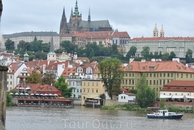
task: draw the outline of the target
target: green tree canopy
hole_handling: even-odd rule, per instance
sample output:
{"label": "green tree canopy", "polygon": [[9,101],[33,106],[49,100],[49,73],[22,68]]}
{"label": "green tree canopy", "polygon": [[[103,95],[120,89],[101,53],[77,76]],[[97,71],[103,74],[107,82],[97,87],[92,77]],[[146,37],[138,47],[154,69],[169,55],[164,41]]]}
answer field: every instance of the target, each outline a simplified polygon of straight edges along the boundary
{"label": "green tree canopy", "polygon": [[133,46],[131,46],[130,49],[127,54],[126,56],[129,60],[130,57],[134,57],[137,50],[137,47]]}
{"label": "green tree canopy", "polygon": [[76,46],[75,45],[70,42],[72,41],[62,41],[60,44],[61,47],[65,49],[64,51],[66,51],[68,53],[74,53],[75,49],[76,51]]}
{"label": "green tree canopy", "polygon": [[41,77],[42,77],[40,73],[36,72],[32,72],[29,76],[26,77],[26,83],[36,83],[34,84],[38,83],[41,83]]}
{"label": "green tree canopy", "polygon": [[147,60],[149,56],[150,52],[150,48],[147,46],[143,47],[143,50],[141,51],[141,55]]}
{"label": "green tree canopy", "polygon": [[172,51],[171,53],[170,51],[169,60],[173,60],[171,59],[176,58],[176,54]]}
{"label": "green tree canopy", "polygon": [[188,49],[186,53],[186,56],[185,57],[186,63],[191,63],[192,61],[192,57],[193,51],[190,49]]}
{"label": "green tree canopy", "polygon": [[5,43],[6,50],[13,51],[15,49],[15,45],[14,41],[13,41],[9,39],[7,39]]}
{"label": "green tree canopy", "polygon": [[71,97],[72,93],[72,89],[74,88],[68,88],[68,83],[66,82],[64,77],[62,76],[60,76],[56,82],[54,84],[55,87],[59,89],[62,93],[62,96],[67,98]]}
{"label": "green tree canopy", "polygon": [[121,65],[121,61],[116,58],[109,58],[102,60],[99,64],[99,68],[102,79],[102,80],[104,83],[104,85],[111,99],[112,99],[113,94],[118,95],[120,93],[120,89],[121,81],[123,77],[123,71]]}
{"label": "green tree canopy", "polygon": [[136,88],[137,86],[137,89],[136,100],[139,106],[143,108],[147,108],[149,106],[153,106],[155,99],[155,93],[154,89],[150,88],[147,84],[146,77],[144,73],[140,79],[139,79]]}

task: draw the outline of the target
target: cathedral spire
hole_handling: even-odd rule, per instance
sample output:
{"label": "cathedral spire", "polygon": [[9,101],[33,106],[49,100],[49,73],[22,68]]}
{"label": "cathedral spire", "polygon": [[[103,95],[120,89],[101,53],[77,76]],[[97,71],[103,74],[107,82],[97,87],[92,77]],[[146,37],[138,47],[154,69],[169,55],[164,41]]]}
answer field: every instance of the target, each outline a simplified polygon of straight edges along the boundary
{"label": "cathedral spire", "polygon": [[89,23],[91,21],[90,8],[89,8],[88,21]]}
{"label": "cathedral spire", "polygon": [[78,3],[77,0],[76,1],[75,10],[74,11],[74,15],[77,16],[79,15],[78,7]]}
{"label": "cathedral spire", "polygon": [[64,34],[68,33],[67,22],[65,11],[65,7],[63,7],[62,16],[60,24],[60,28],[59,32],[60,34]]}

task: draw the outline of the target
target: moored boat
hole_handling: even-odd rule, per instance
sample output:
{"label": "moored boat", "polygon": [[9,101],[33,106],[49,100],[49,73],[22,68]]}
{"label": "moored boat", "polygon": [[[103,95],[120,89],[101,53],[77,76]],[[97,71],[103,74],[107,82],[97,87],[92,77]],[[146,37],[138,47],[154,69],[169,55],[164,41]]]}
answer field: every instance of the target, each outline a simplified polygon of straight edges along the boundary
{"label": "moored boat", "polygon": [[148,118],[163,119],[181,119],[184,114],[183,113],[179,114],[175,112],[168,112],[168,110],[160,110],[156,111],[150,114],[148,112],[147,117]]}

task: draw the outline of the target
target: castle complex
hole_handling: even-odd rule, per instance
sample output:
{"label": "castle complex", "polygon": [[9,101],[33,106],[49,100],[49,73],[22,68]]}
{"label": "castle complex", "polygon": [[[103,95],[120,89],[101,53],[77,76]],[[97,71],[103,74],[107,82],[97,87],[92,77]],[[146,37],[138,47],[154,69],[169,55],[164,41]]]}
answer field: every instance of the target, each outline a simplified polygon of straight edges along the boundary
{"label": "castle complex", "polygon": [[111,31],[112,29],[112,27],[110,25],[108,20],[91,21],[90,9],[89,8],[88,21],[82,20],[82,14],[79,13],[78,7],[78,3],[77,0],[75,5],[74,12],[72,9],[71,12],[70,18],[68,23],[67,24],[67,20],[65,12],[65,8],[63,8],[63,11],[61,20],[59,33],[62,34],[70,34],[78,32],[96,31]]}

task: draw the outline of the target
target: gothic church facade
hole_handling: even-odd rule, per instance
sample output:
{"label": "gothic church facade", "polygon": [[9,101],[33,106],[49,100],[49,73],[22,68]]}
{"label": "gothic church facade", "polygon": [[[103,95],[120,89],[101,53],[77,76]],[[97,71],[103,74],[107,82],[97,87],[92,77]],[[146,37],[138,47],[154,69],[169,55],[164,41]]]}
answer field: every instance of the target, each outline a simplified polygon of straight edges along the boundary
{"label": "gothic church facade", "polygon": [[71,34],[79,32],[97,31],[111,31],[112,29],[108,20],[91,21],[90,9],[89,8],[88,20],[82,20],[82,14],[79,13],[78,7],[78,3],[77,0],[75,5],[74,12],[71,8],[71,13],[70,18],[68,23],[67,20],[65,12],[65,8],[63,8],[63,11],[61,20],[60,25],[60,29],[59,31],[60,35],[65,34]]}

